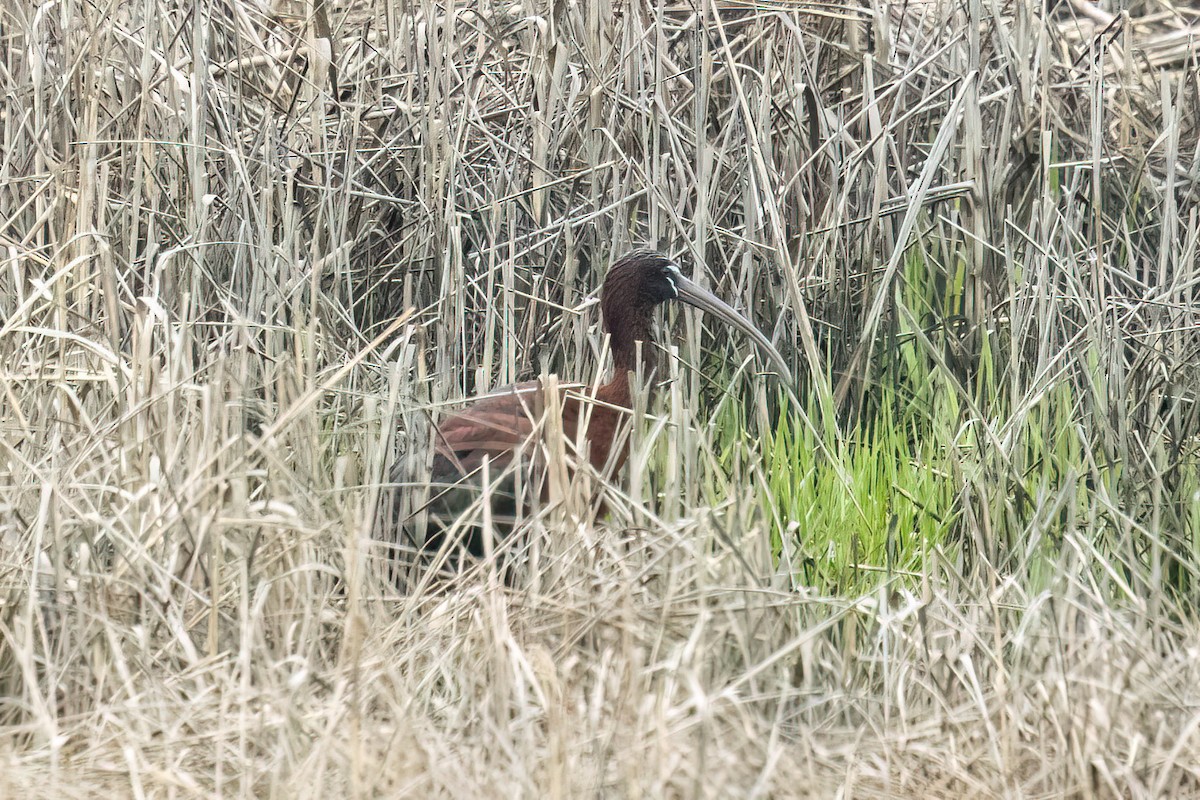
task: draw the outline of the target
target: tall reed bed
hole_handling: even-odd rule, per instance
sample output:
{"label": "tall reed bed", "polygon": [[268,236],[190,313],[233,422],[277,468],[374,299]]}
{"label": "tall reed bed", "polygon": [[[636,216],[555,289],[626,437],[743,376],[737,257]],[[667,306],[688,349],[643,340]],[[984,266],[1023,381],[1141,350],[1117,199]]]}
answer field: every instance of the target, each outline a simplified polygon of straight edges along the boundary
{"label": "tall reed bed", "polygon": [[[925,3],[838,7],[779,2],[466,4],[410,3],[0,3],[0,796],[739,796],[1184,796],[1198,792],[1196,604],[1200,493],[1197,455],[1198,105],[1195,12],[1172,5]],[[611,257],[643,242],[679,253],[694,276],[755,318],[794,361],[799,402],[790,401],[739,339],[715,335],[689,312],[665,319],[673,381],[643,408],[629,473],[610,486],[585,475],[525,526],[533,555],[511,587],[486,563],[457,583],[401,593],[384,577],[376,510],[396,459],[416,464],[428,422],[460,397],[546,372],[591,381],[607,364],[593,296]]]}

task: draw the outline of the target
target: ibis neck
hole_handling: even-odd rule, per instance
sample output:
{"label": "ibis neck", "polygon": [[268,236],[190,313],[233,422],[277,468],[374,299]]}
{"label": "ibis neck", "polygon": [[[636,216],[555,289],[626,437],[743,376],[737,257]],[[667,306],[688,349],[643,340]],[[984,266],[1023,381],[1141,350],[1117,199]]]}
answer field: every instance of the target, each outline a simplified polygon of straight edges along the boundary
{"label": "ibis neck", "polygon": [[[642,369],[643,380],[649,380],[657,367],[657,360],[652,338],[652,324],[649,315],[639,316],[635,319],[622,321],[615,331],[610,333],[610,346],[612,351],[615,374],[614,380],[627,380],[627,374]],[[639,343],[640,345],[640,363],[639,360]]]}
{"label": "ibis neck", "polygon": [[[615,322],[610,315],[605,314],[605,328],[610,332],[610,348],[613,355],[614,373],[609,381],[598,388],[595,396],[601,403],[592,410],[592,424],[588,431],[596,430],[610,434],[592,439],[592,455],[602,463],[610,463],[611,437],[620,427],[626,416],[620,409],[633,409],[631,376],[640,370],[645,387],[651,385],[657,362],[652,336],[652,325],[649,313],[642,315],[632,314]],[[625,444],[615,455],[612,465],[618,470],[628,457],[628,439]]]}

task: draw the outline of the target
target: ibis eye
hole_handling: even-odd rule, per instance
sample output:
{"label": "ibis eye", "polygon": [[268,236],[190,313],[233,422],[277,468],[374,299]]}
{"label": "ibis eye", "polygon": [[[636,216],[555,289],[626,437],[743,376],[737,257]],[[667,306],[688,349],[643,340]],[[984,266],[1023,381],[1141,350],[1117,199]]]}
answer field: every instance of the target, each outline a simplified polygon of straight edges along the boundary
{"label": "ibis eye", "polygon": [[683,278],[682,274],[679,269],[674,263],[668,262],[665,266],[663,272],[664,276],[670,284],[672,288],[674,296],[678,297],[678,289],[679,283]]}

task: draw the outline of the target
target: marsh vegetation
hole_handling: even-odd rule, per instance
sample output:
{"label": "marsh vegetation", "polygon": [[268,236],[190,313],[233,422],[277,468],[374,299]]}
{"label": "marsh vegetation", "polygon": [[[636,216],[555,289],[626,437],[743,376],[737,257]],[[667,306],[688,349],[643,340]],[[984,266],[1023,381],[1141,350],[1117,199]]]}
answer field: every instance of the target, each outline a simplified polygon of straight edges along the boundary
{"label": "marsh vegetation", "polygon": [[[1200,660],[1196,656],[1200,542],[1200,204],[1200,14],[1187,6],[946,2],[836,6],[782,2],[615,3],[231,2],[0,3],[0,797],[184,796],[377,797],[1178,797],[1200,793]],[[430,420],[466,396],[547,373],[591,382],[608,367],[593,294],[612,258],[642,243],[672,251],[695,279],[753,318],[791,362],[799,403],[786,396],[747,343],[679,310],[663,319],[669,380],[638,413],[634,457],[613,482],[579,470],[521,529],[527,552],[514,580],[485,560],[453,583],[396,588],[376,512],[396,459],[416,461]]]}

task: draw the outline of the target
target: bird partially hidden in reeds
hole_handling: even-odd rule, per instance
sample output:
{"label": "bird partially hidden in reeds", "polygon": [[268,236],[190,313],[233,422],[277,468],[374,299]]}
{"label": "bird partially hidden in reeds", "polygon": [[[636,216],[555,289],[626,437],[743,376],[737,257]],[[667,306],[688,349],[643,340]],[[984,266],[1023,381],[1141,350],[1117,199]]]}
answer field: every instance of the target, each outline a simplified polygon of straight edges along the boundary
{"label": "bird partially hidden in reeds", "polygon": [[[545,451],[548,429],[561,429],[569,472],[586,460],[601,476],[614,477],[629,457],[629,414],[633,406],[634,376],[640,374],[641,386],[651,387],[658,361],[652,339],[655,307],[675,299],[689,304],[743,332],[763,351],[790,386],[791,376],[783,357],[751,322],[720,299],[685,276],[671,258],[653,250],[639,249],[622,256],[609,270],[601,290],[601,313],[613,360],[612,379],[598,385],[568,384],[550,385],[537,380],[504,387],[479,398],[437,423],[433,433],[433,455],[429,478],[430,499],[423,510],[429,514],[424,538],[412,543],[427,554],[442,551],[442,563],[459,563],[456,555],[444,558],[449,551],[484,555],[486,538],[479,524],[455,524],[473,504],[486,503],[486,525],[497,539],[504,537],[520,514],[523,499],[547,500],[548,486]],[[399,476],[393,471],[393,478],[413,488],[415,475]],[[546,419],[548,409],[559,417],[557,425]]]}

